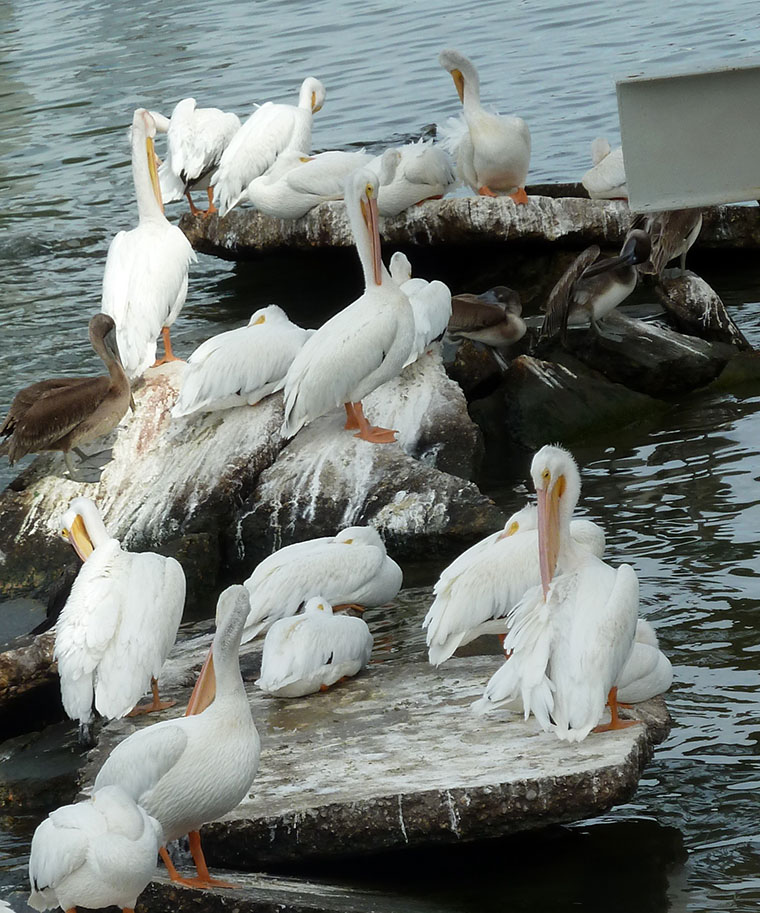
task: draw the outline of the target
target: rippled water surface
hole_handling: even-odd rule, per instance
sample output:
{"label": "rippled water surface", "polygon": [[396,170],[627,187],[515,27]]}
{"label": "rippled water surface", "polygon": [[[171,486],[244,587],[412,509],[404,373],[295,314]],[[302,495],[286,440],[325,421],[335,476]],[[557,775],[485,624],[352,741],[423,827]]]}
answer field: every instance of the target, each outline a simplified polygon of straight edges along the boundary
{"label": "rippled water surface", "polygon": [[[0,2],[0,405],[4,411],[18,387],[47,375],[93,371],[97,362],[86,339],[87,318],[98,309],[104,259],[111,236],[135,223],[126,128],[137,105],[167,112],[186,94],[245,116],[255,101],[294,100],[303,76],[318,75],[327,86],[327,102],[314,123],[314,148],[389,142],[395,134],[414,134],[458,110],[452,80],[435,62],[440,48],[455,45],[478,63],[484,101],[527,118],[534,138],[530,180],[576,180],[588,166],[590,139],[601,133],[618,140],[614,79],[664,65],[678,69],[730,62],[757,53],[760,31],[756,2],[646,1],[634,4],[512,0],[471,3],[323,2],[268,0],[247,3],[141,0],[129,2]],[[633,562],[642,582],[642,613],[654,621],[677,672],[669,703],[677,726],[648,769],[633,802],[596,822],[515,841],[417,856],[389,871],[367,862],[364,878],[403,898],[406,909],[449,910],[611,910],[754,910],[760,898],[758,807],[758,608],[757,555],[760,388],[747,387],[732,393],[702,393],[675,404],[664,417],[573,448],[583,470],[583,508],[607,527],[610,557]],[[262,300],[295,301],[301,287],[284,274],[280,286],[257,282],[257,272],[202,256],[192,272],[187,303],[173,334],[180,354],[222,327],[239,325]],[[708,276],[754,343],[760,344],[757,269],[730,271],[712,262]],[[38,818],[33,815],[0,818],[0,894],[22,886],[29,835]],[[398,626],[417,629],[439,566],[410,569],[414,583],[397,617],[381,623],[377,634],[392,647]],[[61,725],[47,737],[57,764],[72,757],[71,730]],[[492,480],[492,492],[511,510],[526,493]],[[354,867],[329,873],[336,878],[357,879]],[[13,476],[3,464],[0,483]]]}

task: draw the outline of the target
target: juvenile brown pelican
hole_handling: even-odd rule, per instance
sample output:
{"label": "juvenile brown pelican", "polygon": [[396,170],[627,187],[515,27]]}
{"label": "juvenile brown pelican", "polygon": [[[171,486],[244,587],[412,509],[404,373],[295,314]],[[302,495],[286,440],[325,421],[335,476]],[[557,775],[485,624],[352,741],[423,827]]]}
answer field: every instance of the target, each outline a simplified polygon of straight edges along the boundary
{"label": "juvenile brown pelican", "polygon": [[72,478],[77,478],[69,453],[73,448],[80,457],[85,458],[78,446],[106,435],[116,426],[126,412],[131,400],[130,385],[121,363],[116,338],[114,320],[101,312],[89,320],[89,335],[91,344],[108,369],[108,376],[54,378],[32,384],[18,392],[0,429],[0,434],[8,438],[5,445],[11,465],[28,453],[61,450]]}
{"label": "juvenile brown pelican", "polygon": [[639,267],[640,273],[660,276],[669,262],[677,257],[680,258],[681,275],[685,274],[685,261],[687,252],[694,243],[701,229],[703,220],[702,211],[698,209],[681,209],[647,214],[639,214],[632,220],[632,228],[645,230],[651,239],[651,253],[648,260]]}
{"label": "juvenile brown pelican", "polygon": [[521,316],[522,309],[519,294],[506,286],[498,286],[481,295],[463,293],[452,297],[452,311],[448,326],[448,333],[450,337],[458,338],[462,337],[471,339],[493,347],[499,347],[513,344],[523,337],[526,331],[526,326]]}
{"label": "juvenile brown pelican", "polygon": [[561,277],[550,294],[546,307],[546,313],[540,332],[540,338],[550,338],[561,332],[564,336],[567,325],[582,325],[590,322],[594,326],[630,295],[636,285],[638,276],[635,264],[643,263],[650,256],[650,236],[642,230],[635,229],[628,232],[619,256],[598,260],[600,250],[597,245],[592,245],[581,253]]}

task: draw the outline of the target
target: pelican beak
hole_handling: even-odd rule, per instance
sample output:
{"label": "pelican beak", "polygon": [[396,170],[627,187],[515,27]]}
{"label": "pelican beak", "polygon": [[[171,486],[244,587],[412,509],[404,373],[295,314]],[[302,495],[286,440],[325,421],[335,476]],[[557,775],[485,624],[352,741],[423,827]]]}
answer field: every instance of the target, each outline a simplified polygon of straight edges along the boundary
{"label": "pelican beak", "polygon": [[311,105],[312,113],[316,113],[321,110],[322,105],[317,103],[316,94],[315,92],[312,92]]}
{"label": "pelican beak", "polygon": [[88,533],[84,522],[81,516],[77,515],[68,530],[63,529],[62,533],[63,537],[69,541],[83,564],[94,550],[94,547]]}
{"label": "pelican beak", "polygon": [[158,158],[155,152],[154,142],[152,137],[146,137],[146,151],[151,182],[153,189],[155,195],[162,212],[164,211],[157,167]]}
{"label": "pelican beak", "polygon": [[188,703],[185,715],[187,716],[200,714],[214,701],[216,689],[213,657],[211,648],[203,665]]}
{"label": "pelican beak", "polygon": [[110,354],[123,366],[122,360],[121,360],[115,328],[109,331],[103,338],[103,341]]}
{"label": "pelican beak", "polygon": [[514,521],[500,533],[496,541],[499,541],[510,536],[514,535],[519,529],[519,523],[516,521]]}
{"label": "pelican beak", "polygon": [[372,186],[368,185],[365,192],[365,197],[360,200],[362,216],[369,234],[372,246],[372,255],[374,280],[377,285],[382,285],[382,277],[381,270],[382,266],[379,230],[379,218],[377,202]]}
{"label": "pelican beak", "polygon": [[464,77],[460,70],[456,69],[450,71],[462,105],[464,102]]}
{"label": "pelican beak", "polygon": [[543,488],[537,491],[539,555],[539,562],[542,588],[545,600],[556,569],[559,549],[559,503],[565,488],[565,478],[561,474],[549,489]]}

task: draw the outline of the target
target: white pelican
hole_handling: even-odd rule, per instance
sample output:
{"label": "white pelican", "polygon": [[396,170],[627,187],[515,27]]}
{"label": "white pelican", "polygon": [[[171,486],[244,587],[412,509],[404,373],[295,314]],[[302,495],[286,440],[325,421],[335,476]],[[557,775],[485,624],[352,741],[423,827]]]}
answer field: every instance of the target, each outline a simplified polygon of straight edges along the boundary
{"label": "white pelican", "polygon": [[175,640],[184,607],[185,579],[181,565],[174,559],[150,552],[132,553],[123,550],[118,541],[108,535],[97,507],[90,499],[80,497],[73,500],[61,523],[61,535],[70,542],[83,562],[56,626],[55,649],[64,708],[69,717],[79,721],[82,741],[89,741],[94,707],[105,718],[119,718],[128,713],[147,690],[153,688],[153,702],[146,710],[159,710],[173,705],[159,700],[156,680]]}
{"label": "white pelican", "polygon": [[508,617],[510,628],[504,646],[509,657],[489,682],[476,708],[480,711],[521,700],[526,718],[532,711],[544,730],[552,729],[561,740],[580,741],[600,722],[607,701],[611,709],[611,722],[595,731],[622,728],[635,723],[620,721],[617,714],[616,685],[633,647],[638,615],[638,579],[629,564],[615,570],[589,552],[578,547],[569,531],[570,519],[580,493],[580,475],[571,454],[561,448],[546,445],[534,457],[530,471],[538,494],[538,530],[541,585],[530,589]]}
{"label": "white pelican", "polygon": [[500,193],[509,195],[518,203],[528,203],[525,187],[531,152],[530,130],[522,118],[487,112],[480,103],[480,86],[477,70],[468,58],[451,48],[440,52],[439,62],[452,76],[463,107],[462,112],[467,127],[457,125],[456,119],[450,119],[445,144],[456,157],[459,176],[480,195],[495,196]]}
{"label": "white pelican", "polygon": [[165,349],[164,361],[174,359],[168,330],[180,313],[187,293],[189,264],[197,259],[192,247],[182,231],[168,222],[163,213],[154,149],[155,123],[146,109],[137,109],[134,113],[131,138],[132,150],[132,167],[139,217],[138,226],[132,230],[119,232],[109,246],[103,281],[101,310],[113,318],[116,325],[119,350],[126,373],[131,378],[137,377],[156,360],[156,336],[162,332]]}
{"label": "white pelican", "polygon": [[94,350],[102,359],[108,370],[108,376],[55,378],[41,381],[24,388],[16,394],[6,417],[0,426],[0,435],[6,436],[10,465],[28,453],[52,450],[61,450],[72,478],[78,478],[69,451],[74,450],[82,459],[86,456],[77,447],[108,434],[120,421],[131,402],[130,384],[120,361],[114,322],[108,315],[96,314],[89,320],[89,338]]}
{"label": "white pelican", "polygon": [[224,216],[245,197],[246,189],[250,182],[271,168],[279,155],[288,150],[311,151],[312,115],[321,109],[325,98],[325,88],[318,79],[307,77],[302,83],[297,106],[268,102],[257,108],[235,135],[222,155],[217,172],[212,181],[218,198],[220,216]]}
{"label": "white pelican", "polygon": [[31,890],[29,905],[39,911],[60,907],[66,912],[80,905],[93,910],[116,905],[126,911],[133,911],[137,898],[152,878],[161,841],[160,824],[131,799],[119,785],[112,785],[97,791],[87,800],[56,809],[38,826],[32,839],[29,867]]}
{"label": "white pelican", "polygon": [[[528,590],[540,582],[536,507],[527,506],[510,516],[502,530],[487,537],[469,548],[444,569],[434,587],[435,598],[422,624],[426,628],[430,663],[437,666],[452,656],[456,649],[484,634],[505,634],[510,628],[506,617]],[[603,554],[605,539],[603,528],[588,520],[573,520],[570,524],[570,533],[579,548],[599,557]]]}
{"label": "white pelican", "polygon": [[401,587],[402,573],[397,563],[387,555],[383,541],[374,527],[347,527],[333,537],[322,537],[293,544],[280,549],[263,560],[244,583],[250,595],[250,610],[243,635],[243,644],[266,630],[278,619],[294,615],[305,601],[316,596],[324,597],[335,607],[382,605],[394,599]]}
{"label": "white pelican", "polygon": [[619,255],[611,258],[598,259],[600,251],[598,245],[592,245],[580,254],[571,264],[553,288],[546,305],[546,312],[540,332],[540,338],[550,338],[560,333],[565,338],[567,325],[589,325],[594,326],[630,295],[636,287],[638,276],[636,265],[646,261],[650,253],[649,235],[645,231],[632,229],[627,234]]}
{"label": "white pelican", "polygon": [[414,317],[409,300],[393,280],[381,260],[377,207],[377,179],[371,170],[361,169],[348,176],[345,192],[346,207],[363,271],[366,288],[364,294],[325,323],[306,343],[295,358],[286,378],[284,435],[291,438],[302,426],[335,408],[345,404],[347,429],[358,429],[356,436],[374,443],[387,443],[395,440],[395,431],[371,426],[364,416],[361,399],[377,387],[399,374],[409,356],[414,339]]}
{"label": "white pelican", "polygon": [[421,278],[411,278],[411,265],[406,255],[401,252],[396,252],[391,256],[390,267],[391,276],[411,302],[415,326],[415,335],[410,354],[405,363],[404,367],[414,362],[427,348],[432,342],[442,337],[448,326],[452,308],[452,297],[448,286],[438,280],[427,281]]}
{"label": "white pelican", "polygon": [[681,276],[685,274],[686,255],[697,239],[703,223],[703,217],[701,209],[682,209],[635,215],[631,225],[632,229],[643,229],[651,238],[651,255],[649,261],[639,266],[640,272],[660,276],[669,262],[678,256],[680,262]]}
{"label": "white pelican", "polygon": [[[233,113],[225,112],[217,108],[197,108],[195,98],[187,97],[176,104],[165,130],[167,134],[167,155],[158,171],[163,204],[174,202],[186,195],[192,215],[207,215],[216,211],[213,202],[213,191],[210,184],[225,149],[241,126],[239,118]],[[209,208],[203,213],[194,205],[190,191],[196,189],[207,189]]]}
{"label": "white pelican", "polygon": [[[248,609],[248,595],[242,586],[231,586],[219,596],[217,629],[209,655],[196,685],[185,717],[163,721],[133,733],[113,750],[96,777],[94,790],[117,783],[160,824],[163,834],[160,852],[172,880],[198,887],[225,884],[210,878],[201,847],[198,828],[234,809],[247,794],[258,770],[260,745],[239,668],[240,638]],[[189,833],[191,850],[198,873],[198,878],[186,879],[179,876],[166,851],[165,844]]]}
{"label": "white pelican", "polygon": [[673,670],[670,661],[660,650],[656,633],[650,622],[640,618],[637,624],[633,649],[621,673],[617,683],[617,701],[632,704],[647,700],[668,690],[672,682]]}
{"label": "white pelican", "polygon": [[264,692],[283,697],[297,697],[325,690],[342,679],[356,675],[369,661],[373,644],[373,637],[363,619],[346,615],[333,614],[333,609],[329,602],[320,596],[308,599],[303,613],[292,618],[284,618],[274,623],[267,633],[264,643],[260,677],[256,683]]}
{"label": "white pelican", "polygon": [[381,216],[392,217],[411,206],[429,199],[440,199],[456,181],[453,161],[445,149],[428,141],[420,140],[401,147],[390,148],[370,161],[369,165],[377,174],[379,179],[378,196],[378,211]]}
{"label": "white pelican", "polygon": [[268,172],[251,181],[246,192],[247,199],[258,210],[273,217],[284,219],[298,219],[323,201],[343,199],[346,176],[371,161],[371,156],[362,152],[331,151],[312,156],[297,150],[282,153]]}
{"label": "white pelican", "polygon": [[519,293],[505,286],[497,286],[482,294],[462,293],[452,297],[452,312],[448,327],[448,334],[451,339],[468,338],[492,347],[497,348],[513,344],[521,339],[526,334],[527,327],[521,316],[522,310]]}
{"label": "white pelican", "polygon": [[183,377],[179,398],[170,412],[175,418],[201,412],[220,410],[247,404],[254,405],[266,396],[283,388],[286,373],[296,354],[313,331],[303,329],[292,323],[282,309],[275,304],[254,312],[247,326],[219,334],[205,341],[190,357]]}
{"label": "white pelican", "polygon": [[593,166],[583,175],[581,182],[588,192],[591,199],[628,199],[628,194],[624,166],[622,145],[612,150],[608,141],[604,138],[598,137],[592,142],[591,151]]}

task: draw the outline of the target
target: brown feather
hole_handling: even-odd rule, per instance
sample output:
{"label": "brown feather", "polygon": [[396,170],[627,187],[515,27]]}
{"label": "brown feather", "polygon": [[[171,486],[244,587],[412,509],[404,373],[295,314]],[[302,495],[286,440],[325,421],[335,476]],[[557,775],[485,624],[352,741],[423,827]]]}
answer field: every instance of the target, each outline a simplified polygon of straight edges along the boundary
{"label": "brown feather", "polygon": [[547,300],[545,317],[539,335],[539,339],[550,338],[563,331],[567,324],[572,290],[575,283],[583,273],[600,256],[600,249],[598,245],[591,245],[580,254],[569,266],[555,285]]}

